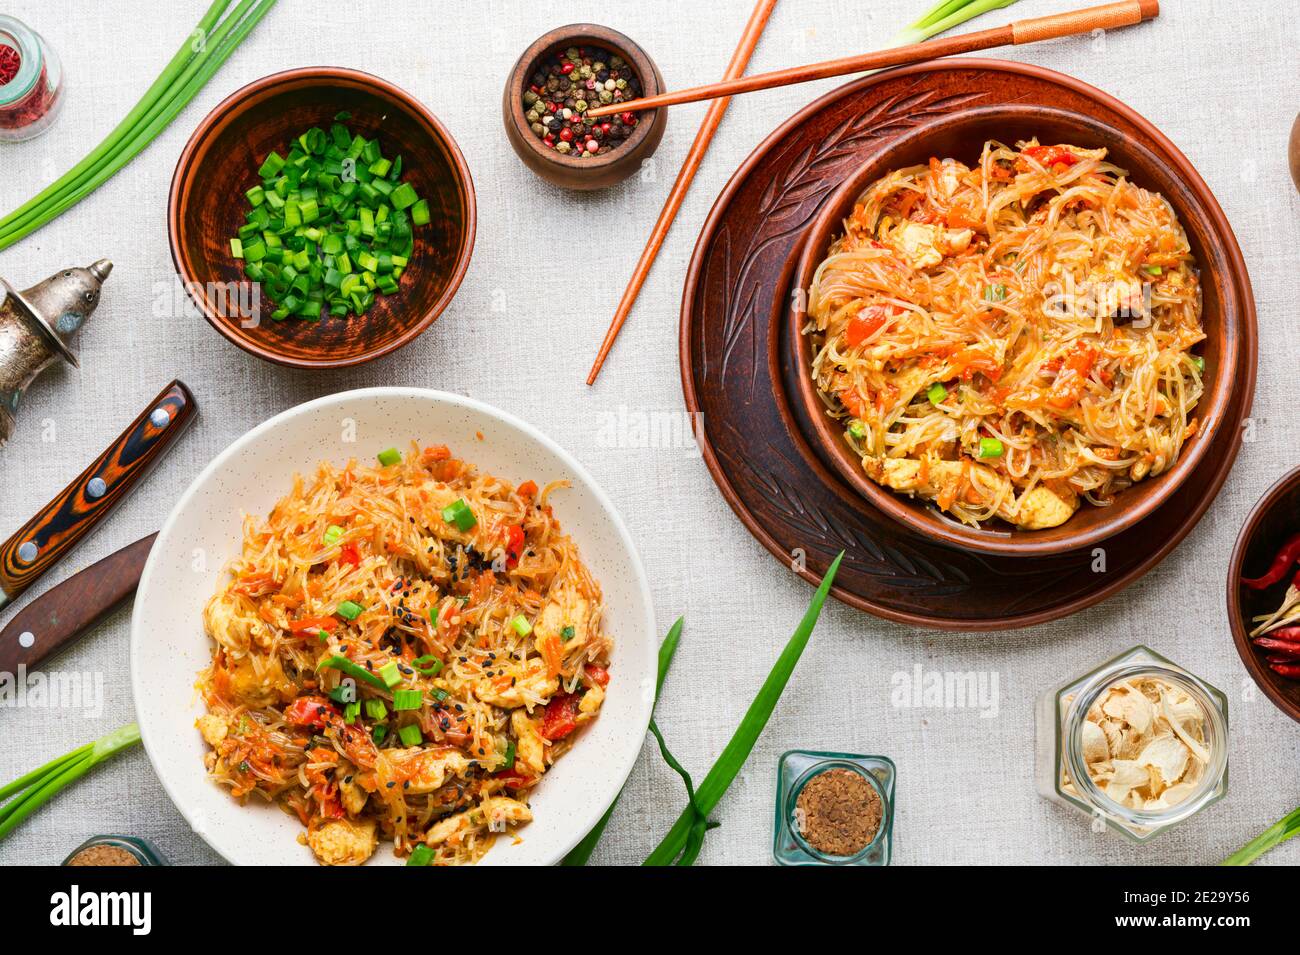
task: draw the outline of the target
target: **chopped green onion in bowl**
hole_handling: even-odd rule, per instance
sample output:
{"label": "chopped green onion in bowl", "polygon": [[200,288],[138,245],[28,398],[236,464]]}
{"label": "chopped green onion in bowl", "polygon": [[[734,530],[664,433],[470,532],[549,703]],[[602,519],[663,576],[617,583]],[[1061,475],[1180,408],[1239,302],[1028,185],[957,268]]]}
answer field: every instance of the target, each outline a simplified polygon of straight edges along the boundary
{"label": "chopped green onion in bowl", "polygon": [[414,229],[430,222],[428,205],[402,177],[403,157],[384,158],[377,140],[354,134],[337,120],[328,131],[314,126],[291,141],[284,156],[272,149],[257,170],[261,182],[243,193],[249,207],[237,235],[230,240],[232,257],[244,260],[246,276],[261,283],[262,290],[275,306],[270,317],[277,321],[295,317],[317,322],[326,314],[339,317],[365,314],[379,295],[395,293],[414,252]]}

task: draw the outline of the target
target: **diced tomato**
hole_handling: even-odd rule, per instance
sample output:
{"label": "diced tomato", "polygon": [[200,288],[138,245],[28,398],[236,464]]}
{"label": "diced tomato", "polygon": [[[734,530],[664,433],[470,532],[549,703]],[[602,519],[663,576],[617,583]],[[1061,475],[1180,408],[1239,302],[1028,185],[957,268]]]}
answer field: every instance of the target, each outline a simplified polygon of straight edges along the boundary
{"label": "diced tomato", "polygon": [[1067,409],[1078,403],[1084,392],[1088,377],[1097,358],[1097,350],[1081,342],[1066,359],[1053,384],[1047,403],[1058,409]]}
{"label": "diced tomato", "polygon": [[294,725],[311,727],[317,729],[324,728],[333,712],[327,701],[318,697],[300,697],[292,702],[284,711],[284,717],[286,721]]}
{"label": "diced tomato", "polygon": [[861,344],[877,332],[888,320],[893,315],[899,314],[902,310],[894,306],[871,305],[866,307],[859,312],[857,316],[850,320],[847,327],[846,338],[850,347],[855,347]]}
{"label": "diced tomato", "polygon": [[538,492],[538,487],[534,481],[528,480],[518,486],[517,493],[522,497],[529,499],[534,498]]}
{"label": "diced tomato", "polygon": [[593,683],[603,687],[607,686],[609,682],[609,674],[607,668],[602,666],[592,664],[588,664],[585,669],[586,677]]}
{"label": "diced tomato", "polygon": [[579,699],[573,694],[559,694],[551,699],[545,709],[541,734],[545,738],[552,741],[561,739],[572,733],[577,727],[576,717]]}
{"label": "diced tomato", "polygon": [[851,388],[845,388],[838,393],[842,404],[854,417],[861,418],[865,412],[865,406],[860,396]]}
{"label": "diced tomato", "polygon": [[1064,146],[1052,146],[1040,145],[1026,148],[1022,151],[1024,155],[1030,157],[1044,166],[1049,168],[1054,165],[1072,166],[1079,161],[1079,157]]}
{"label": "diced tomato", "polygon": [[340,562],[354,566],[359,566],[361,560],[361,556],[359,548],[356,542],[350,542],[341,547],[340,558]]}
{"label": "diced tomato", "polygon": [[318,785],[313,788],[313,793],[319,801],[321,815],[326,818],[333,819],[340,819],[344,817],[345,813],[337,793],[337,788],[332,785]]}
{"label": "diced tomato", "polygon": [[518,525],[511,525],[506,528],[506,545],[507,567],[513,568],[518,565],[525,543],[525,535],[522,527]]}
{"label": "diced tomato", "polygon": [[436,445],[427,447],[423,451],[422,456],[426,464],[446,460],[451,457],[450,449],[445,445]]}
{"label": "diced tomato", "polygon": [[309,617],[290,622],[290,630],[295,633],[311,632],[321,630],[329,632],[338,627],[338,621],[332,617]]}

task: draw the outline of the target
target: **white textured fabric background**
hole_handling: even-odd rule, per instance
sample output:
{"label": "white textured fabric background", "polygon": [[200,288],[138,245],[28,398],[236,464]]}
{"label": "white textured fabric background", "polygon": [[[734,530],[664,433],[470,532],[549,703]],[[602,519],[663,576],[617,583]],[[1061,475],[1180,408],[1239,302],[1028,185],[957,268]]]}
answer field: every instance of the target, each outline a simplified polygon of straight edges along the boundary
{"label": "white textured fabric background", "polygon": [[[681,410],[676,328],[682,279],[700,226],[727,177],[772,128],[836,81],[753,94],[734,101],[598,387],[582,384],[596,345],[705,107],[676,107],[656,160],[657,177],[590,196],[561,192],[528,174],[506,144],[498,108],[502,80],[518,53],[546,28],[593,18],[634,36],[656,59],[671,88],[719,78],[751,7],[750,0],[705,3],[611,0],[595,7],[558,1],[317,3],[283,0],[169,129],[102,190],[44,230],[0,254],[0,272],[22,288],[65,266],[108,256],[117,264],[99,309],[80,337],[81,370],[54,369],[33,386],[12,443],[0,452],[0,536],[7,535],[81,470],[173,376],[196,392],[201,417],[172,454],[43,588],[155,529],[182,489],[218,451],[255,424],[295,404],[333,391],[389,383],[446,387],[524,416],[582,459],[615,500],[642,549],[662,626],[684,613],[688,625],[659,709],[659,721],[683,764],[701,777],[731,733],[813,591],[771,558],[732,515],[699,458],[679,450],[620,448],[597,428],[601,413]],[[791,747],[887,754],[899,764],[895,863],[1213,863],[1300,802],[1300,730],[1254,690],[1231,645],[1224,604],[1225,563],[1248,508],[1283,471],[1300,461],[1291,420],[1300,398],[1296,365],[1300,203],[1286,173],[1285,138],[1300,102],[1296,23],[1267,0],[1167,0],[1158,22],[1095,39],[1074,39],[1008,52],[1099,85],[1150,118],[1185,151],[1216,193],[1243,247],[1258,301],[1262,343],[1254,431],[1216,505],[1159,569],[1105,604],[1055,624],[1009,633],[962,636],[907,628],[831,603],[769,727],[718,813],[701,858],[704,863],[769,863],[775,765]],[[456,301],[428,333],[398,354],[353,371],[325,375],[286,371],[245,355],[159,295],[173,283],[164,217],[175,158],[200,117],[234,89],[271,71],[316,64],[347,65],[377,73],[423,98],[454,133],[473,171],[481,214],[474,260]],[[1032,781],[1034,697],[1141,640],[1227,691],[1231,701],[1231,788],[1226,800],[1149,845],[1136,847],[1037,797]],[[45,138],[0,149],[0,209],[10,210],[77,160],[129,110],[203,12],[204,0],[158,4],[140,0],[16,0],[7,10],[43,33],[64,61],[69,93],[64,113]],[[219,862],[183,822],[138,749],[80,782],[0,844],[0,864],[54,863],[89,834],[114,831],[148,836],[175,862]],[[0,780],[6,780],[134,718],[127,669],[127,611],[121,611],[51,666],[103,675],[104,707],[97,719],[72,710],[0,710]],[[782,0],[750,65],[753,72],[872,49],[922,12],[926,0]],[[638,863],[682,808],[681,784],[647,745],[596,859],[604,863]],[[1001,694],[997,714],[891,706],[891,676],[920,664],[927,670],[996,673]],[[575,244],[608,264],[607,287],[577,291],[553,260]],[[1077,5],[1066,0],[1027,0],[977,21],[979,28]],[[1300,840],[1274,851],[1268,861],[1300,863]]]}

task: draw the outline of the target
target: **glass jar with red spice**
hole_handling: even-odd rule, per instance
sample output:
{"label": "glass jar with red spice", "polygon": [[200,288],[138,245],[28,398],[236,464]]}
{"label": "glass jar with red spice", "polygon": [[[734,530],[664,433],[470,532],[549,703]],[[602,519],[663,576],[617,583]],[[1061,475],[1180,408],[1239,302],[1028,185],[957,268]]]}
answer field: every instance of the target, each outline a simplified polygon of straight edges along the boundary
{"label": "glass jar with red spice", "polygon": [[64,89],[61,65],[41,36],[13,17],[0,14],[0,143],[24,141],[41,134],[52,124],[62,104]]}

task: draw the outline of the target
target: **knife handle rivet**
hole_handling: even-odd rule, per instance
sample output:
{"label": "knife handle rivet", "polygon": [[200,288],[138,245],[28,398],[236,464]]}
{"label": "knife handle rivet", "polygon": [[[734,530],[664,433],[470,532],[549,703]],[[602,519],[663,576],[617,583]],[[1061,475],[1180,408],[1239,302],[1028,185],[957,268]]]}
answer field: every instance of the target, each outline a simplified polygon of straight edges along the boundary
{"label": "knife handle rivet", "polygon": [[95,477],[90,480],[87,485],[87,495],[93,499],[97,499],[101,497],[106,493],[107,487],[106,483],[101,477]]}
{"label": "knife handle rivet", "polygon": [[158,407],[151,412],[149,420],[156,428],[164,428],[171,423],[171,416],[167,409],[163,407]]}
{"label": "knife handle rivet", "polygon": [[33,646],[35,641],[35,635],[30,631],[24,631],[19,635],[18,640],[19,644],[24,648],[29,648]]}
{"label": "knife handle rivet", "polygon": [[20,562],[25,563],[30,563],[34,561],[38,554],[38,547],[33,541],[27,541],[20,545],[17,551],[17,555]]}

